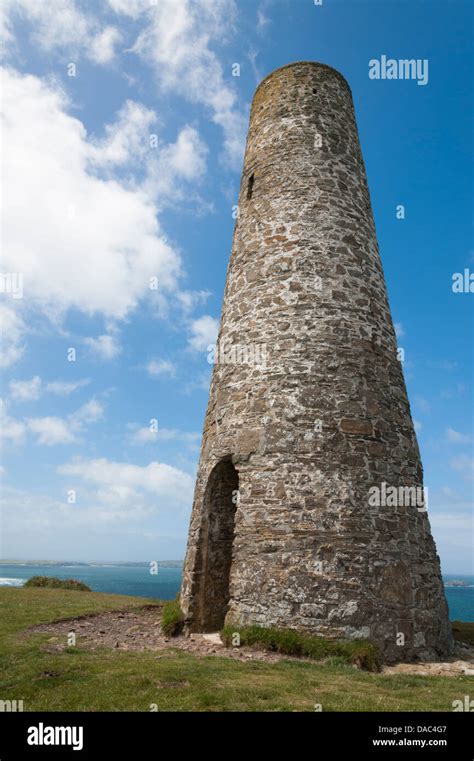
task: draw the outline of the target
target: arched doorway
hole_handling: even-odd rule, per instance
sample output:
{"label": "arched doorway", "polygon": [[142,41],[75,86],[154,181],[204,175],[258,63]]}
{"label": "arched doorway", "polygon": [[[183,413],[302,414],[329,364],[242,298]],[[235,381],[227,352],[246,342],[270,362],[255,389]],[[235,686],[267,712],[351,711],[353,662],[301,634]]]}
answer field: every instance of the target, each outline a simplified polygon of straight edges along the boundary
{"label": "arched doorway", "polygon": [[193,630],[205,632],[217,631],[223,627],[229,600],[229,582],[232,559],[232,552],[236,506],[239,483],[238,474],[230,457],[219,462],[211,472],[204,495],[203,513],[196,567],[197,579],[196,609],[193,618]]}

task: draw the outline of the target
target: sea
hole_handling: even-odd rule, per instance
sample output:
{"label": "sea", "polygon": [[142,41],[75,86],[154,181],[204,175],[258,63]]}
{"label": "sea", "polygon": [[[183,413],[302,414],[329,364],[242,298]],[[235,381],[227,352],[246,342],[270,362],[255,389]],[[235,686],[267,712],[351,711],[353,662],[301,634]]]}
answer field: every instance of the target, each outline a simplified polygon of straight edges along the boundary
{"label": "sea", "polygon": [[[63,578],[74,578],[88,585],[93,591],[166,600],[174,599],[180,588],[182,573],[182,567],[174,565],[170,567],[159,565],[157,575],[150,574],[150,564],[106,564],[62,564],[0,563],[0,586],[21,587],[29,577],[37,575],[52,576]],[[474,621],[474,575],[462,575],[450,574],[444,576],[446,597],[448,602],[450,620]],[[463,582],[463,586],[449,586],[454,579]]]}

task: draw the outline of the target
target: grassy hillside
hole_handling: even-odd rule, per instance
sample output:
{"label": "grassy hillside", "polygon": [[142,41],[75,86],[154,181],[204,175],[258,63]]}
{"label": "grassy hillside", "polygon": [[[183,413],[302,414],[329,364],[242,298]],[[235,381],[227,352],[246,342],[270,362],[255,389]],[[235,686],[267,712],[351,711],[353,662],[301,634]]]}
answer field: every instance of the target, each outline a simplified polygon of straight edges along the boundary
{"label": "grassy hillside", "polygon": [[236,661],[217,656],[199,657],[170,648],[160,651],[130,652],[107,649],[89,650],[79,645],[57,652],[47,652],[42,648],[50,638],[49,634],[25,632],[29,626],[91,613],[139,607],[157,602],[140,598],[42,588],[0,588],[0,699],[24,700],[24,710],[55,711],[63,710],[106,711],[149,711],[152,703],[160,710],[197,711],[314,711],[317,703],[326,711],[452,711],[452,701],[472,693],[472,677],[428,677],[398,674],[389,676],[364,672],[336,662],[325,664],[289,661],[273,663]]}

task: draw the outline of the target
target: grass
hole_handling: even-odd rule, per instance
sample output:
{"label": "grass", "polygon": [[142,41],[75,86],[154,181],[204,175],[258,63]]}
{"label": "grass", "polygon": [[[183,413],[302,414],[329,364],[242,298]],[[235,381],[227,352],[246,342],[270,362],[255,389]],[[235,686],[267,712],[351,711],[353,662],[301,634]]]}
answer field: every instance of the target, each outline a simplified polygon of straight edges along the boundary
{"label": "grass", "polygon": [[319,661],[328,658],[338,658],[337,662],[357,666],[365,670],[376,672],[381,670],[381,660],[377,648],[369,642],[364,640],[357,640],[349,642],[339,642],[319,637],[301,633],[291,629],[280,629],[255,626],[244,628],[236,628],[228,625],[221,633],[223,640],[228,648],[233,645],[235,635],[238,634],[241,646],[250,645],[259,645],[268,651],[295,656],[304,657]]}
{"label": "grass", "polygon": [[162,711],[315,711],[315,704],[322,704],[322,711],[452,711],[452,702],[472,693],[472,678],[399,675],[386,676],[355,669],[337,655],[324,663],[285,660],[275,663],[257,661],[241,662],[218,656],[198,657],[169,648],[161,651],[130,652],[100,648],[96,650],[85,649],[78,637],[78,645],[59,652],[49,652],[41,648],[52,638],[50,634],[26,632],[27,626],[111,610],[122,610],[156,604],[155,600],[45,588],[6,588],[0,588],[0,700],[23,700],[25,711],[149,711],[154,704]]}
{"label": "grass", "polygon": [[37,587],[46,588],[65,589],[77,591],[83,591],[92,592],[91,588],[82,582],[75,579],[61,579],[56,577],[40,576],[33,576],[25,582],[24,587]]}
{"label": "grass", "polygon": [[182,632],[184,624],[184,615],[180,607],[179,598],[163,603],[161,626],[163,632],[169,636],[176,636]]}

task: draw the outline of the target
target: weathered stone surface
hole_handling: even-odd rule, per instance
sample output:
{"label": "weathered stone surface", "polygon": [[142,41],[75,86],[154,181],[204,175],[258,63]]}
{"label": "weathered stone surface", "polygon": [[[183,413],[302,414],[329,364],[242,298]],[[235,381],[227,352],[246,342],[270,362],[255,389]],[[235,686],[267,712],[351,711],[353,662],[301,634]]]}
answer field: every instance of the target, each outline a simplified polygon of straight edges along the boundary
{"label": "weathered stone surface", "polygon": [[298,63],[277,70],[259,85],[253,101],[231,258],[228,271],[218,343],[234,350],[234,360],[215,363],[202,442],[181,595],[189,631],[212,631],[223,624],[288,626],[333,637],[368,637],[379,645],[388,661],[445,657],[452,645],[439,564],[426,512],[413,505],[378,505],[368,499],[372,486],[422,487],[422,468],[392,324],[349,86],[338,72],[322,64]]}
{"label": "weathered stone surface", "polygon": [[366,420],[346,419],[341,419],[341,428],[344,433],[352,434],[367,435],[373,435],[373,427],[370,421]]}

